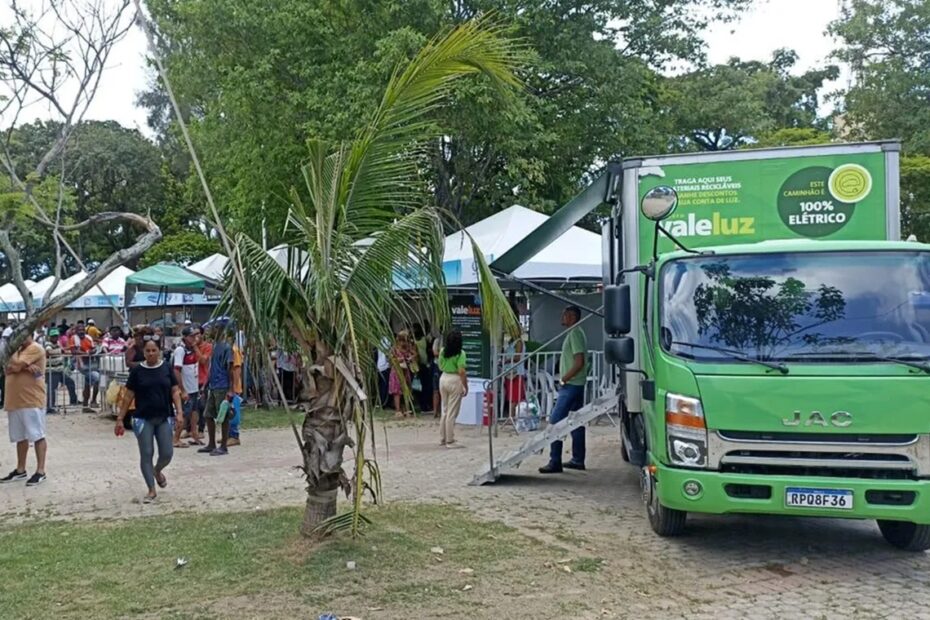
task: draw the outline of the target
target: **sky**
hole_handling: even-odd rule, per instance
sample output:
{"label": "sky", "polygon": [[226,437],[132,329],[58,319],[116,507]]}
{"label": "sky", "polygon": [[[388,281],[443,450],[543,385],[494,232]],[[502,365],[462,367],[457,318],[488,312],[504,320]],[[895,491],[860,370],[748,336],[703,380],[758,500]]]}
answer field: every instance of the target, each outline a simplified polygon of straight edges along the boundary
{"label": "sky", "polygon": [[[783,47],[793,48],[799,55],[798,72],[825,64],[835,44],[825,32],[828,23],[838,17],[841,0],[756,0],[755,5],[736,22],[712,25],[706,35],[708,59],[713,64],[722,63],[732,56],[738,56],[745,60],[769,60],[774,50]],[[114,50],[96,97],[86,118],[97,120],[115,120],[125,126],[138,129],[149,136],[145,111],[134,104],[137,94],[146,89],[150,75],[145,63],[146,44],[144,34],[137,28],[133,28]],[[39,106],[35,106],[21,118],[21,122],[49,116],[48,111]],[[828,86],[828,90],[845,85],[845,77],[841,76],[840,83]]]}

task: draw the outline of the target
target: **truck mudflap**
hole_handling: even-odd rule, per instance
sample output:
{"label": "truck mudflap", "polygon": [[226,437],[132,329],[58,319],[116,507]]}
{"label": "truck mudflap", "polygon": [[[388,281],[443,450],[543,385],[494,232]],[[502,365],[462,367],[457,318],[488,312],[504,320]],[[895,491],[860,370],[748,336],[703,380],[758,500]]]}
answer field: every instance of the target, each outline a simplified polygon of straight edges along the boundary
{"label": "truck mudflap", "polygon": [[673,468],[654,462],[657,492],[660,503],[666,507],[687,512],[716,514],[739,513],[907,521],[919,524],[930,524],[930,480],[900,480],[810,476],[801,477],[745,474]]}

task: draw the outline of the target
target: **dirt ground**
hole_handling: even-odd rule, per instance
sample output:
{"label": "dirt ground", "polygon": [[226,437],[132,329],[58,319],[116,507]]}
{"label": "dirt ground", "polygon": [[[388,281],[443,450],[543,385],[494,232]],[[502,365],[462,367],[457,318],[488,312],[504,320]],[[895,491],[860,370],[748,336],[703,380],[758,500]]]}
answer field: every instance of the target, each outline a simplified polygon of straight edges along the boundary
{"label": "dirt ground", "polygon": [[[607,422],[588,430],[588,471],[545,477],[535,472],[545,457],[531,458],[521,474],[481,488],[466,484],[488,460],[487,438],[480,429],[462,428],[459,436],[465,450],[439,449],[437,424],[429,420],[408,424],[387,423],[379,432],[378,445],[386,501],[437,502],[458,505],[481,519],[502,522],[586,565],[591,569],[564,575],[559,564],[539,562],[539,554],[527,553],[528,563],[515,558],[512,568],[521,578],[484,590],[494,601],[477,599],[466,617],[448,608],[428,617],[595,618],[725,618],[788,617],[833,618],[930,618],[930,555],[898,552],[885,544],[873,522],[751,517],[691,517],[688,535],[677,539],[660,539],[653,534],[644,517],[635,471],[620,461],[616,429]],[[11,523],[41,519],[114,519],[181,511],[237,511],[301,504],[303,491],[294,439],[289,429],[245,431],[242,447],[232,448],[229,457],[208,457],[190,449],[178,451],[168,473],[171,484],[154,507],[137,502],[143,492],[133,437],[113,438],[111,422],[82,414],[49,419],[49,482],[31,490],[20,485],[0,487],[0,522]],[[275,604],[270,601],[242,601],[234,617],[264,617]],[[364,618],[408,618],[402,607],[370,611]],[[495,444],[502,453],[521,441],[505,430]],[[13,447],[0,450],[0,471],[12,466]],[[6,416],[0,418],[0,436],[6,436]],[[281,610],[295,608],[281,600]]]}

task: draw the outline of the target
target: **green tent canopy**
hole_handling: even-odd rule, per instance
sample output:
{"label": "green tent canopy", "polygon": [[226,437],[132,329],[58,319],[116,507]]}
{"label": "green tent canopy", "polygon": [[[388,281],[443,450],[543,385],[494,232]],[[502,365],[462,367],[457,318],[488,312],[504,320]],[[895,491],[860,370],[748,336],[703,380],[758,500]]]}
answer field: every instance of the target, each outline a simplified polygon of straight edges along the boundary
{"label": "green tent canopy", "polygon": [[128,308],[140,306],[135,300],[136,293],[149,292],[158,293],[157,301],[151,300],[141,305],[174,305],[169,303],[168,297],[173,294],[202,295],[202,301],[216,300],[222,293],[217,282],[177,265],[166,263],[161,263],[137,272],[126,279],[125,299]]}
{"label": "green tent canopy", "polygon": [[160,263],[137,272],[126,279],[127,291],[131,286],[134,291],[141,291],[179,293],[203,293],[209,288],[215,288],[215,284],[203,277],[180,266],[164,263]]}

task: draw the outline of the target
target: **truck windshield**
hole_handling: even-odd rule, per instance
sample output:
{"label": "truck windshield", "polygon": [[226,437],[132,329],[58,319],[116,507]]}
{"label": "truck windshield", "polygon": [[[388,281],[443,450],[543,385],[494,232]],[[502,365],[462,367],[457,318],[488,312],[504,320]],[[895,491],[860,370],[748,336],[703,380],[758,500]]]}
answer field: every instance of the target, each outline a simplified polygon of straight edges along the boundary
{"label": "truck windshield", "polygon": [[[666,263],[660,275],[660,339],[664,350],[688,359],[740,361],[739,357],[768,361],[857,363],[892,362],[925,362],[930,359],[930,253],[909,251],[860,252],[779,253],[686,258]],[[728,350],[737,351],[742,355],[734,356]]]}

